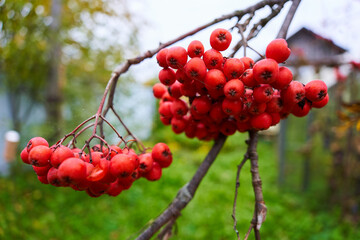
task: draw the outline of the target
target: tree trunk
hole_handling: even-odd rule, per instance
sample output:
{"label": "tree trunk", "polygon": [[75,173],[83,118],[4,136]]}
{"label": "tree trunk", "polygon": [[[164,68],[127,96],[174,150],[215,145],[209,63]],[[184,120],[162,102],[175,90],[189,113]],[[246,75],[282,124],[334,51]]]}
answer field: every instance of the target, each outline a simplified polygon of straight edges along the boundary
{"label": "tree trunk", "polygon": [[61,0],[52,0],[51,9],[51,15],[53,20],[50,26],[50,34],[49,41],[50,39],[49,65],[48,78],[46,88],[46,102],[45,104],[47,120],[47,124],[49,127],[49,141],[53,142],[60,137],[61,133],[63,119],[62,112],[62,104],[63,100],[62,95],[62,91],[60,85],[59,69],[61,56],[61,43],[59,39],[59,35],[61,22],[61,10],[62,6]]}

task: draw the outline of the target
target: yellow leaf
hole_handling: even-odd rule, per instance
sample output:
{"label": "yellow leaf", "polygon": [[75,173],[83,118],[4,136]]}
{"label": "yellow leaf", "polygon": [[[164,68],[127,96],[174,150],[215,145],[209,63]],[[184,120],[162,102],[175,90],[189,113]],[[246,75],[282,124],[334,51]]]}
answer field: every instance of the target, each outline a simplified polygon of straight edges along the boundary
{"label": "yellow leaf", "polygon": [[360,118],[357,122],[356,126],[356,130],[359,131],[360,131]]}
{"label": "yellow leaf", "polygon": [[350,103],[342,103],[342,106],[347,110],[350,112],[359,113],[360,111],[360,102],[354,102]]}
{"label": "yellow leaf", "polygon": [[350,120],[349,116],[344,113],[345,112],[338,111],[337,114],[338,118],[342,121],[345,121],[346,122]]}

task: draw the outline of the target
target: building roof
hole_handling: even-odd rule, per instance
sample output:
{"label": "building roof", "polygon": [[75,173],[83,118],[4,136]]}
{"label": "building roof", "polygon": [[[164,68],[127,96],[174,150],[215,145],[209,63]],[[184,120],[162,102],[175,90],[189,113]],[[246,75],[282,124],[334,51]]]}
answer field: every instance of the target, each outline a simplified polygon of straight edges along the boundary
{"label": "building roof", "polygon": [[337,65],[344,60],[342,60],[343,54],[347,52],[347,50],[335,44],[332,40],[315,33],[307,28],[303,27],[298,31],[287,39],[288,44],[292,52],[287,62],[288,65]]}

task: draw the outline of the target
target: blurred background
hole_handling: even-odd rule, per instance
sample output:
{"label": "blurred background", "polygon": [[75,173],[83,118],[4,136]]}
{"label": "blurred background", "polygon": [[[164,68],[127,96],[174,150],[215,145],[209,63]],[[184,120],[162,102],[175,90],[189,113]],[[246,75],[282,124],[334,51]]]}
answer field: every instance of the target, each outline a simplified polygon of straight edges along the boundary
{"label": "blurred background", "polygon": [[[41,184],[30,167],[22,163],[19,154],[31,137],[42,136],[52,144],[96,112],[105,87],[113,69],[125,60],[136,56],[218,17],[253,4],[258,1],[182,1],[181,4],[163,0],[92,0],[54,0],[50,1],[0,0],[0,239],[131,239],[167,206],[177,192],[191,177],[211,147],[212,143],[187,139],[183,134],[177,135],[160,123],[151,87],[157,80],[158,67],[154,58],[135,66],[120,79],[115,97],[116,108],[130,129],[150,147],[160,140],[168,143],[174,154],[174,164],[163,172],[163,176],[157,183],[141,179],[117,197],[90,198],[85,193]],[[360,1],[320,1],[303,0],[289,29],[288,41],[293,53],[287,63],[295,74],[295,79],[305,83],[314,79],[323,79],[329,87],[330,102],[325,108],[312,110],[305,118],[290,117],[278,127],[262,134],[258,145],[260,173],[263,181],[264,196],[268,210],[267,219],[261,229],[264,239],[360,239],[359,223],[360,185],[360,118],[359,73],[360,69],[359,24]],[[237,133],[229,138],[192,201],[177,222],[175,239],[235,239],[231,215],[234,193],[236,168],[246,150],[246,134]],[[241,172],[238,202],[238,231],[246,234],[253,212],[253,194],[249,164]],[[277,18],[270,22],[250,44],[260,52],[264,52],[266,45],[275,38],[291,4],[289,1]],[[211,27],[176,44],[185,47],[194,39],[201,40],[209,50],[208,38],[212,30],[218,27],[229,28],[236,22],[229,20]],[[260,19],[266,15],[268,9],[263,9],[254,19]],[[259,58],[254,52],[248,51],[248,57]],[[233,33],[233,45],[241,39]],[[109,119],[117,127],[121,127],[110,115]],[[241,50],[236,57],[243,57]]]}

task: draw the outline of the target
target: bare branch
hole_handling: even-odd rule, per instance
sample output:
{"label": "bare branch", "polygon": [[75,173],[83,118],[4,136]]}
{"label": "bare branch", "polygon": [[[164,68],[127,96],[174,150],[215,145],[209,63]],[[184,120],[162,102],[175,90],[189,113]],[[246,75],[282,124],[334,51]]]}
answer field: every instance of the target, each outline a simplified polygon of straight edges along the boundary
{"label": "bare branch", "polygon": [[290,25],[298,7],[301,1],[302,0],[293,0],[293,2],[286,17],[280,30],[277,36],[277,38],[284,38],[285,40],[288,30],[288,29]]}
{"label": "bare branch", "polygon": [[260,235],[259,231],[262,224],[265,221],[267,209],[264,200],[262,190],[262,184],[258,168],[258,156],[256,148],[257,148],[257,142],[258,140],[257,135],[257,131],[251,130],[250,132],[249,130],[248,152],[251,164],[252,183],[254,191],[255,197],[255,208],[254,215],[251,225],[252,223],[255,233],[256,239],[260,239]]}

